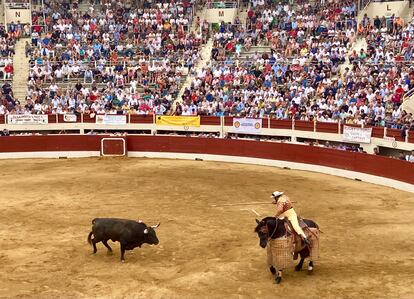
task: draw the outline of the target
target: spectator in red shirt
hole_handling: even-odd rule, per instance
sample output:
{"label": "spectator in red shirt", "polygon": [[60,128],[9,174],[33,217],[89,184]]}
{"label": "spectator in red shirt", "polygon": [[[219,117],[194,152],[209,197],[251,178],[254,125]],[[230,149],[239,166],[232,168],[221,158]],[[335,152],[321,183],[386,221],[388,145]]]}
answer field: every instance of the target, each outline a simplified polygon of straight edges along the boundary
{"label": "spectator in red shirt", "polygon": [[3,78],[4,80],[9,79],[11,79],[12,75],[14,70],[12,65],[11,64],[7,64],[4,68],[3,73]]}

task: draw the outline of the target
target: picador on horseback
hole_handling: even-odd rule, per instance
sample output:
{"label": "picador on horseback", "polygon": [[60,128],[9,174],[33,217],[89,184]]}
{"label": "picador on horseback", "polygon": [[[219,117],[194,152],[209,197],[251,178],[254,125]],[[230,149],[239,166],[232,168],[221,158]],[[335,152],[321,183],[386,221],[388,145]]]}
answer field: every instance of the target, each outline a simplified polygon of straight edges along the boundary
{"label": "picador on horseback", "polygon": [[283,270],[293,266],[293,262],[300,256],[300,261],[295,267],[295,271],[301,271],[305,258],[309,258],[308,270],[308,274],[313,273],[314,262],[319,258],[319,236],[320,232],[319,227],[313,220],[307,219],[299,219],[295,211],[289,198],[283,192],[275,191],[272,195],[273,202],[276,206],[276,217],[266,217],[261,220],[256,219],[257,226],[254,231],[258,234],[260,247],[267,249],[267,263],[272,274],[276,275],[275,280],[277,284],[281,282]]}
{"label": "picador on horseback", "polygon": [[298,221],[298,217],[288,196],[284,195],[284,192],[276,191],[272,193],[271,197],[273,200],[273,202],[276,206],[276,213],[275,217],[279,219],[283,219],[286,217],[290,222],[294,230],[298,235],[302,237],[303,240],[306,245],[310,245],[310,242],[306,236],[304,232],[300,226]]}

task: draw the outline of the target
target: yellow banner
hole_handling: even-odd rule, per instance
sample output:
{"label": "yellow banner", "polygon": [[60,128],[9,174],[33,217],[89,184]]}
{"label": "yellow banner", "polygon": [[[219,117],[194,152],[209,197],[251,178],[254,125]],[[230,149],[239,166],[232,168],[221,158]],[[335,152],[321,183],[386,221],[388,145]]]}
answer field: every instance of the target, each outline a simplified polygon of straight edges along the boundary
{"label": "yellow banner", "polygon": [[156,116],[156,123],[157,125],[178,126],[199,127],[200,127],[200,117],[198,116]]}

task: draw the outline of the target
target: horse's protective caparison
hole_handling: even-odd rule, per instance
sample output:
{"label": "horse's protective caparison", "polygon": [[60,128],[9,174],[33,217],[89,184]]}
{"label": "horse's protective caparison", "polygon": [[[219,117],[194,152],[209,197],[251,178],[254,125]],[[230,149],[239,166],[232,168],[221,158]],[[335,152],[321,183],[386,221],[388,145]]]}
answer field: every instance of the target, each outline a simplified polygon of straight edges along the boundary
{"label": "horse's protective caparison", "polygon": [[[263,248],[266,247],[270,239],[276,239],[284,237],[291,232],[286,230],[285,221],[287,220],[278,219],[275,217],[266,217],[260,221],[256,218],[257,225],[254,231],[258,234],[260,241],[259,245]],[[310,257],[310,250],[308,246],[303,243],[295,250],[295,254],[300,254],[300,259],[299,263],[295,267],[295,271],[299,271],[302,269],[305,258]],[[282,278],[282,269],[277,270],[272,265],[269,269],[272,274],[276,275],[275,279],[276,283],[280,283]],[[314,228],[319,229],[318,225],[312,220],[306,219],[302,219],[309,228]],[[308,267],[308,274],[311,274],[313,270],[313,261],[310,259]]]}

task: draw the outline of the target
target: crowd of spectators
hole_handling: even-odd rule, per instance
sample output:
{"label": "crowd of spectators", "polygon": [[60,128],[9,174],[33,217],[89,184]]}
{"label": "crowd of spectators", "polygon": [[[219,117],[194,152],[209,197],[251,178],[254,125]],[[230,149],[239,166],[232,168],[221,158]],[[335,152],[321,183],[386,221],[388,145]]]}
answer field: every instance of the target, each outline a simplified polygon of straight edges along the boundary
{"label": "crowd of spectators", "polygon": [[[0,113],[61,113],[158,114],[268,117],[326,122],[343,122],[349,124],[410,128],[414,117],[400,108],[403,96],[414,87],[414,68],[408,63],[413,55],[414,21],[406,24],[399,18],[363,18],[360,24],[356,23],[356,0],[297,1],[293,4],[263,0],[250,1],[246,25],[237,18],[232,24],[220,23],[212,36],[214,43],[210,63],[204,68],[196,71],[191,87],[185,90],[182,102],[172,111],[172,103],[179,91],[183,78],[192,68],[199,57],[199,49],[204,40],[205,24],[195,19],[195,32],[189,31],[195,3],[185,1],[154,3],[146,0],[137,5],[130,2],[108,2],[101,6],[91,6],[86,12],[79,10],[76,3],[61,0],[48,2],[44,11],[33,14],[32,46],[26,50],[31,59],[27,98],[25,106],[9,101],[0,109]],[[355,41],[357,33],[367,39],[367,50],[349,51]],[[252,46],[269,47],[265,52],[252,51]],[[249,55],[241,55],[242,51]]]}
{"label": "crowd of spectators", "polygon": [[191,32],[190,27],[192,23],[194,4],[186,0],[173,2],[167,1],[158,2],[144,1],[107,2],[101,6],[91,5],[87,11],[80,10],[76,2],[60,1],[45,2],[46,8],[33,14],[32,45],[26,48],[26,55],[30,57],[31,65],[28,82],[28,92],[25,106],[16,104],[9,113],[129,113],[146,114],[153,113],[162,114],[168,112],[176,96],[187,73],[199,58],[199,49],[203,41],[201,31]]}
{"label": "crowd of spectators", "polygon": [[[238,20],[231,24],[221,23],[214,36],[215,44],[212,51],[212,62],[206,67],[198,72],[190,87],[183,95],[183,103],[177,106],[176,113],[184,115],[221,115],[256,117],[270,116],[280,119],[316,120],[322,122],[341,122],[349,124],[410,128],[413,120],[412,115],[401,110],[401,105],[404,94],[414,86],[414,68],[407,63],[398,63],[397,55],[404,56],[408,62],[412,57],[412,36],[414,36],[414,21],[404,27],[398,19],[391,21],[392,26],[376,22],[367,35],[368,49],[356,54],[349,49],[356,39],[356,1],[331,0],[318,2],[299,1],[293,5],[287,4],[275,4],[271,1],[252,1],[248,16],[248,25],[245,31]],[[250,51],[252,45],[268,45],[272,51],[259,53]],[[252,54],[246,59],[239,56],[242,50]],[[363,23],[369,23],[370,19],[364,18]]]}
{"label": "crowd of spectators", "polygon": [[13,62],[13,56],[15,52],[15,46],[16,40],[20,37],[20,33],[17,33],[17,28],[21,28],[20,23],[19,26],[15,26],[15,24],[10,24],[7,31],[4,25],[0,25],[0,79],[1,83],[0,96],[0,114],[6,114],[8,111],[8,107],[13,107],[16,102],[14,98],[12,90],[11,81],[13,78],[14,69]]}
{"label": "crowd of spectators", "polygon": [[[335,84],[338,84],[339,65],[344,62],[350,45],[355,39],[355,7],[353,2],[333,1],[310,4],[306,1],[300,1],[294,5],[258,1],[253,3],[248,13],[248,25],[246,31],[238,19],[232,24],[221,24],[214,36],[215,44],[212,51],[212,64],[198,72],[191,89],[184,94],[184,104],[177,113],[207,114],[212,115],[243,115],[253,117],[269,115],[279,118],[287,118],[299,114],[301,119],[337,120],[337,116],[315,113],[312,106],[322,104],[322,100],[316,101],[315,96],[329,94],[331,90],[336,91]],[[242,49],[249,52],[251,45],[270,45],[271,53],[254,53],[247,59],[239,59]],[[303,103],[307,102],[307,110],[303,110]]]}
{"label": "crowd of spectators", "polygon": [[10,24],[8,29],[6,33],[6,28],[2,25],[0,25],[0,80],[12,80],[13,75],[14,71],[13,62],[13,56],[15,52],[15,46],[16,40],[20,37],[20,33],[17,33],[17,28],[14,24]]}

